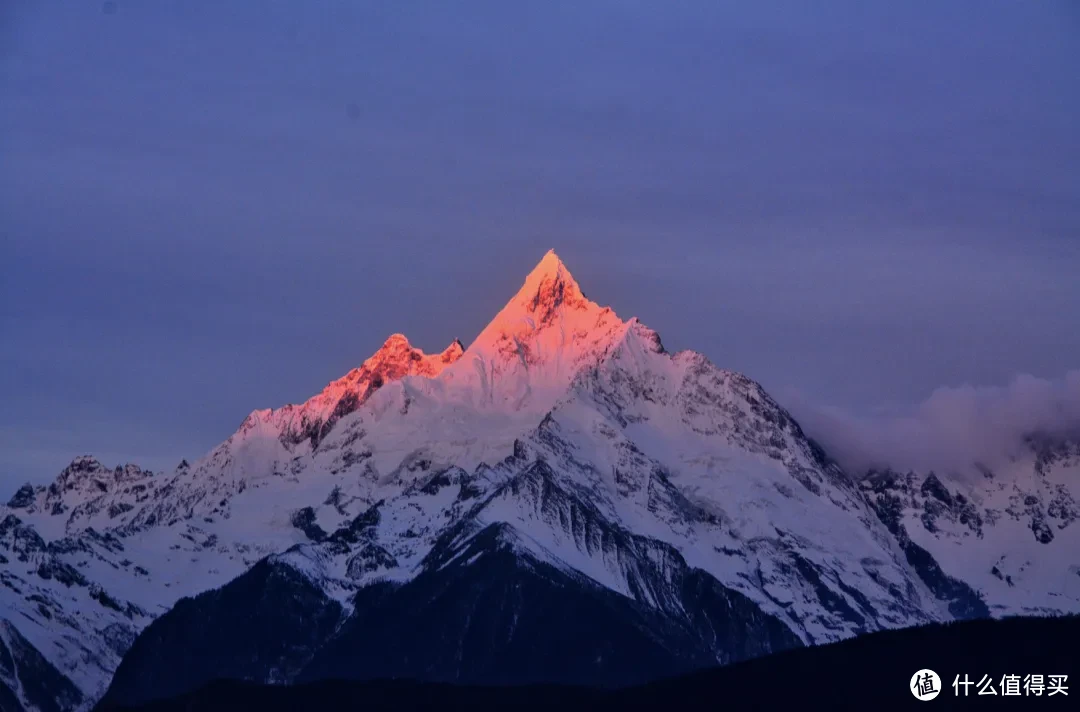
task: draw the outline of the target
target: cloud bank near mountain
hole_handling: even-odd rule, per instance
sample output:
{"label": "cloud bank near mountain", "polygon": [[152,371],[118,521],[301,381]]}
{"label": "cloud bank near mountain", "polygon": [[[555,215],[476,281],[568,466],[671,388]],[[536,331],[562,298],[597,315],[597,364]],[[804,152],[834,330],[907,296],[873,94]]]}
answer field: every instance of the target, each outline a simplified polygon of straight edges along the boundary
{"label": "cloud bank near mountain", "polygon": [[992,468],[1021,452],[1028,437],[1080,438],[1080,370],[1071,370],[1061,379],[1050,380],[1024,374],[1016,376],[1006,387],[968,386],[938,388],[920,404],[906,411],[862,415],[838,408],[815,405],[798,396],[791,399],[788,406],[810,436],[817,440],[831,456],[856,477],[874,468],[965,473],[974,472],[977,464]]}

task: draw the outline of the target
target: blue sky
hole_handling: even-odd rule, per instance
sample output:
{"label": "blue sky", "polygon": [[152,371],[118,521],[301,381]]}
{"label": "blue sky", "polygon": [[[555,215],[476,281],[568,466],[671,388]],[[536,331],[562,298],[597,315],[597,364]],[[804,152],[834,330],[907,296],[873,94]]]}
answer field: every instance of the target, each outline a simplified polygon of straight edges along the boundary
{"label": "blue sky", "polygon": [[536,3],[187,0],[176,2],[53,3],[16,0],[0,10],[0,489],[51,478],[76,453],[165,467],[200,455],[229,434],[250,410],[304,399],[369,355],[397,330],[428,351],[475,336],[549,247],[557,250],[589,296],[658,329],[669,348],[695,348],[722,366],[743,371],[784,399],[870,413],[918,404],[940,386],[1006,386],[1018,373],[1056,380],[1080,365],[1080,80],[1080,9],[1072,0],[860,2],[581,1]]}

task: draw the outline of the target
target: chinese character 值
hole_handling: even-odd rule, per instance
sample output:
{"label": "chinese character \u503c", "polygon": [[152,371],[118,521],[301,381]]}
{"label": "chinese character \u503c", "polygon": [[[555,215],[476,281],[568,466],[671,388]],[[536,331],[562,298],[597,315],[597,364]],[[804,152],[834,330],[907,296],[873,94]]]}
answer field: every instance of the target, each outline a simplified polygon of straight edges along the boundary
{"label": "chinese character \u503c", "polygon": [[934,688],[934,682],[929,673],[925,673],[921,678],[918,678],[913,686],[915,689],[917,696],[921,697],[938,691]]}

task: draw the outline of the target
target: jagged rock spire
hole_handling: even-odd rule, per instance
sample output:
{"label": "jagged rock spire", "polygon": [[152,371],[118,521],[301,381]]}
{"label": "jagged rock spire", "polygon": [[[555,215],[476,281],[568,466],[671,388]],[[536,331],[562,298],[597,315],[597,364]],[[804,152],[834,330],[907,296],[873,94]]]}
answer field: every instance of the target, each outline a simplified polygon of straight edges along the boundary
{"label": "jagged rock spire", "polygon": [[525,283],[511,302],[522,307],[540,324],[549,323],[561,307],[576,308],[586,307],[588,303],[576,281],[554,250],[549,250],[526,278]]}

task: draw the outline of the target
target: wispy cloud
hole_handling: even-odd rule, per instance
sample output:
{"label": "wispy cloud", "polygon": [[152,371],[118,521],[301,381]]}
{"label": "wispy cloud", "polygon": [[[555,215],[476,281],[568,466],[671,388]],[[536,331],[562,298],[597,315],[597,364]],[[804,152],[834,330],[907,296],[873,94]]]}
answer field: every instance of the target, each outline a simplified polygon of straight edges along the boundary
{"label": "wispy cloud", "polygon": [[798,397],[790,399],[788,405],[808,434],[820,442],[836,460],[855,476],[872,468],[890,467],[899,470],[971,472],[977,463],[991,468],[1022,451],[1027,436],[1080,437],[1080,370],[1076,370],[1054,381],[1021,374],[1005,387],[977,387],[969,385],[939,388],[919,405],[904,412],[869,415],[859,415],[840,408],[818,406]]}

